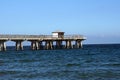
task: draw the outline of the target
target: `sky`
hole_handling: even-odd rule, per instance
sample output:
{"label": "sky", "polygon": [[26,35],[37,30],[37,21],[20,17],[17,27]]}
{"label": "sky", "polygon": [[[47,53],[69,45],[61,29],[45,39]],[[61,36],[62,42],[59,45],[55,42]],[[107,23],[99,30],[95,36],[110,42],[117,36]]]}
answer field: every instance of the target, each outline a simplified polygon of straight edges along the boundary
{"label": "sky", "polygon": [[107,43],[105,44],[112,43],[110,44],[116,43],[120,43],[120,0],[0,0],[0,34],[48,34],[50,35],[52,31],[61,30],[59,31],[64,31],[66,35],[73,34],[80,34],[85,36],[86,38],[87,36],[87,40],[84,41],[85,44],[102,44]]}

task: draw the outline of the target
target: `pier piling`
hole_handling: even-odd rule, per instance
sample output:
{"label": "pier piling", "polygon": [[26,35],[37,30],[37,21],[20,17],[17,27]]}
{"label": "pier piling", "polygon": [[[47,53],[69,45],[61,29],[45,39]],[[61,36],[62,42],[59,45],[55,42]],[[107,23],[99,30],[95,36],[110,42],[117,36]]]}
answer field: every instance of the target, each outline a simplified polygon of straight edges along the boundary
{"label": "pier piling", "polygon": [[0,41],[0,51],[6,51],[6,46],[5,41]]}
{"label": "pier piling", "polygon": [[22,41],[15,41],[16,43],[16,50],[23,50],[23,48]]}

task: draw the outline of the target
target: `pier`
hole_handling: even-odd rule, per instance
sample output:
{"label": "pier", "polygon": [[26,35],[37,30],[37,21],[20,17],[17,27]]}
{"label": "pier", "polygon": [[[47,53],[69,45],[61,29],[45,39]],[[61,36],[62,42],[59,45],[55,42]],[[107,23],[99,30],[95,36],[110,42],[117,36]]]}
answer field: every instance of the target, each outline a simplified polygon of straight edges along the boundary
{"label": "pier", "polygon": [[65,49],[78,48],[82,48],[82,41],[86,39],[84,36],[80,35],[64,35],[64,32],[52,32],[52,35],[6,35],[0,34],[0,51],[4,51],[8,50],[6,48],[6,43],[7,41],[11,41],[15,42],[15,46],[16,50],[24,50],[23,48],[23,44],[21,44],[25,41],[27,41],[31,42],[31,49],[34,50],[41,50],[46,49],[44,50],[59,49]]}

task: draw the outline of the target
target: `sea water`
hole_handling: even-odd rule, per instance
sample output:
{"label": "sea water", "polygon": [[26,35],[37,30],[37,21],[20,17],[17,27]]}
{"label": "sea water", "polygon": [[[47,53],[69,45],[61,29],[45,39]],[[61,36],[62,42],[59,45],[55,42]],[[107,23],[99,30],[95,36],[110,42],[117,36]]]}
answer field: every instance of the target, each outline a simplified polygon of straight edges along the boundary
{"label": "sea water", "polygon": [[82,49],[70,49],[52,50],[41,50],[33,51],[28,48],[22,51],[16,51],[15,52],[14,47],[9,47],[7,48],[8,50],[4,52],[0,52],[0,80],[120,80],[120,45],[118,44],[106,44],[108,45],[103,44],[101,45],[84,45]]}

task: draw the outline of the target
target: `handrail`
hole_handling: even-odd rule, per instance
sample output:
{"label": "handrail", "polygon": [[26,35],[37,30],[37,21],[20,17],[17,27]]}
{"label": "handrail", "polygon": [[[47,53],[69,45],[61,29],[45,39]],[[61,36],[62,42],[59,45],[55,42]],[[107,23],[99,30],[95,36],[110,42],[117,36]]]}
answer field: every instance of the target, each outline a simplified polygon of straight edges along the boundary
{"label": "handrail", "polygon": [[[9,39],[13,38],[17,38],[21,39],[26,38],[24,39],[29,38],[40,38],[45,39],[43,38],[47,39],[45,38],[52,38],[50,39],[55,38],[57,38],[52,36],[54,35],[1,35],[0,33],[0,39],[3,38],[9,38],[7,39],[11,38]],[[86,38],[82,35],[65,35],[61,37],[58,38],[67,39],[84,39]]]}

